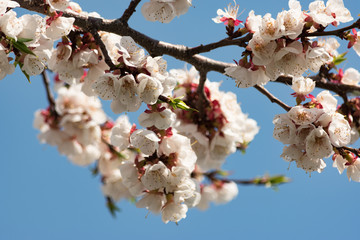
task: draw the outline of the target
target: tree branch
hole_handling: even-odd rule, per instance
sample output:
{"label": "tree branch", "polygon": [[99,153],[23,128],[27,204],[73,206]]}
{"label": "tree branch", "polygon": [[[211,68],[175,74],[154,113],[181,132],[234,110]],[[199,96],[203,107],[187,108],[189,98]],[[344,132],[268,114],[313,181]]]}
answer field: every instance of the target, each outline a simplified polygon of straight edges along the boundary
{"label": "tree branch", "polygon": [[[224,74],[224,69],[234,65],[232,64],[219,61],[193,53],[207,52],[219,47],[231,45],[244,45],[251,37],[251,33],[242,38],[233,40],[225,39],[218,42],[205,45],[193,48],[164,42],[154,39],[131,28],[118,19],[116,20],[108,20],[100,18],[89,17],[88,15],[65,11],[64,16],[67,17],[75,17],[75,25],[76,25],[88,31],[95,27],[98,30],[104,31],[124,36],[129,36],[133,38],[135,42],[143,47],[153,56],[157,56],[168,55],[191,64],[196,68],[206,72],[215,71]],[[360,87],[321,82],[322,81],[316,81],[317,87],[330,90],[340,94],[349,92],[360,91]],[[47,14],[44,9],[42,0],[35,0],[31,1],[23,0],[14,0],[17,2],[24,8],[44,14]],[[345,31],[355,27],[359,27],[360,23],[360,19],[354,23],[347,27],[333,31],[324,32],[309,33],[303,36],[317,36],[334,35],[338,36],[339,32]],[[255,86],[256,89],[268,97],[271,101],[276,103],[286,110],[291,108],[285,104],[271,94],[264,88],[259,86]],[[291,81],[286,77],[280,77],[276,82],[291,84]]]}
{"label": "tree branch", "polygon": [[343,38],[343,33],[346,31],[350,30],[354,28],[360,28],[360,17],[357,21],[350,25],[346,27],[331,31],[316,32],[308,33],[304,33],[299,36],[300,37],[306,37],[323,36],[337,36],[341,38]]}
{"label": "tree branch", "polygon": [[207,72],[205,71],[199,70],[200,74],[199,84],[197,90],[198,99],[197,102],[196,107],[199,112],[200,120],[201,121],[205,119],[206,119],[206,113],[205,108],[209,106],[209,102],[206,95],[204,90],[205,84],[207,77]]}
{"label": "tree branch", "polygon": [[288,111],[292,108],[277,98],[273,95],[267,90],[263,87],[258,85],[254,85],[255,89],[256,89],[267,97],[268,97],[269,100],[273,103],[275,103],[282,107],[284,110]]}
{"label": "tree branch", "polygon": [[139,4],[141,0],[131,0],[131,1],[128,8],[125,10],[122,16],[119,20],[124,24],[128,24],[127,23],[132,15],[136,10],[137,5]]}

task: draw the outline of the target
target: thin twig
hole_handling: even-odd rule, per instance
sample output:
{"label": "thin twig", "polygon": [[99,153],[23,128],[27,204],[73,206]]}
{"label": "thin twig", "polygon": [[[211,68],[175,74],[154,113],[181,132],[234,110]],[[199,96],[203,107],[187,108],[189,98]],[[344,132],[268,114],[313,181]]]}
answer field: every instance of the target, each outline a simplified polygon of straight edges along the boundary
{"label": "thin twig", "polygon": [[344,147],[339,147],[345,150],[347,150],[355,154],[359,157],[360,157],[360,149],[350,148],[352,147],[342,146]]}
{"label": "thin twig", "polygon": [[137,5],[139,4],[141,0],[131,0],[131,1],[128,8],[125,10],[121,18],[120,19],[121,22],[125,24],[127,24],[127,23],[132,15],[136,10]]}
{"label": "thin twig", "polygon": [[[333,82],[324,81],[320,78],[316,76],[315,76],[308,77],[312,79],[316,82],[316,87],[319,88],[332,91],[340,95],[340,96],[344,93],[359,93],[360,91],[360,86],[349,85],[345,84],[331,83]],[[292,83],[292,78],[290,77],[280,77],[274,82],[283,83],[289,85],[293,84]]]}
{"label": "thin twig", "polygon": [[263,87],[258,85],[254,85],[255,89],[256,89],[267,97],[268,97],[269,100],[273,103],[275,103],[282,107],[284,110],[288,111],[292,108],[277,98],[273,95],[267,90]]}
{"label": "thin twig", "polygon": [[50,81],[46,72],[46,70],[45,69],[42,73],[42,77],[46,92],[48,102],[49,102],[50,111],[52,115],[58,116],[58,113],[56,112],[55,103],[54,97],[50,89]]}
{"label": "thin twig", "polygon": [[157,98],[161,101],[169,104],[170,102],[171,104],[171,101],[168,97],[161,95]]}
{"label": "thin twig", "polygon": [[212,50],[222,47],[226,46],[235,45],[242,47],[246,47],[247,46],[246,41],[247,43],[250,39],[251,40],[253,34],[250,33],[245,36],[241,38],[237,39],[231,39],[227,38],[220,40],[220,41],[204,45],[200,45],[200,46],[187,49],[187,51],[189,55],[193,55],[206,52],[210,52]]}
{"label": "thin twig", "polygon": [[247,180],[241,179],[231,179],[222,177],[221,174],[219,176],[219,171],[209,171],[211,172],[202,173],[201,175],[205,176],[207,178],[212,182],[218,182],[216,181],[227,182],[233,182],[237,184],[246,185],[253,185],[278,186],[276,185],[287,183],[291,181],[292,180],[288,178],[283,175],[278,175],[270,176],[266,174],[266,175],[262,177],[258,177],[251,179],[245,179]]}
{"label": "thin twig", "polygon": [[360,28],[360,17],[357,21],[350,25],[346,27],[331,31],[315,32],[309,33],[305,33],[299,36],[300,37],[305,37],[322,36],[337,36],[341,38],[343,37],[343,33],[346,31],[350,30],[354,28]]}
{"label": "thin twig", "polygon": [[95,40],[95,41],[100,48],[105,59],[104,58],[105,63],[109,66],[110,70],[115,70],[116,68],[115,64],[112,61],[109,55],[105,45],[100,36],[97,29],[95,28],[91,28],[89,29]]}

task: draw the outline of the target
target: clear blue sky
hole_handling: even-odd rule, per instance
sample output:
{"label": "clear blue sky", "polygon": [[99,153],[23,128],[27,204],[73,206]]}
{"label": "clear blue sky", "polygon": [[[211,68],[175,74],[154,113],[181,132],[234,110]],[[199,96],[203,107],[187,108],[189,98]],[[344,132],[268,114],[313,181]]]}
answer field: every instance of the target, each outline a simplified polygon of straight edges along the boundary
{"label": "clear blue sky", "polygon": [[[92,177],[88,168],[83,168],[72,165],[65,157],[60,156],[54,147],[39,144],[37,137],[38,131],[32,128],[33,114],[37,109],[47,107],[46,97],[40,78],[32,78],[31,84],[18,72],[0,81],[0,106],[2,111],[0,121],[0,160],[0,240],[124,239],[130,238],[167,239],[171,240],[200,238],[209,240],[222,238],[241,239],[359,239],[358,222],[360,209],[357,202],[360,197],[360,183],[348,182],[346,175],[339,175],[336,169],[332,168],[330,159],[326,161],[328,167],[321,174],[315,173],[310,177],[293,164],[288,171],[288,163],[279,158],[283,145],[272,138],[273,125],[272,121],[274,114],[283,113],[281,108],[271,103],[262,95],[253,89],[236,89],[232,80],[219,74],[212,73],[209,77],[212,81],[223,81],[222,91],[234,90],[242,104],[242,109],[258,121],[261,129],[244,156],[239,153],[232,155],[223,167],[228,170],[232,170],[237,178],[250,178],[268,173],[273,174],[284,174],[293,179],[291,183],[280,186],[279,191],[257,187],[239,187],[239,195],[235,200],[226,205],[213,206],[205,212],[194,209],[190,210],[186,219],[180,221],[178,226],[170,223],[165,225],[159,216],[150,214],[146,219],[147,211],[143,209],[138,209],[131,203],[123,201],[118,204],[122,211],[114,220],[106,209],[104,198],[101,192],[99,179]],[[216,16],[217,9],[226,7],[230,1],[208,0],[193,0],[194,7],[190,8],[188,14],[184,15],[167,25],[156,23],[146,22],[140,13],[140,8],[130,21],[130,26],[156,39],[191,46],[213,42],[225,37],[224,25],[212,23],[211,18]],[[128,4],[128,0],[106,0],[100,1],[78,0],[85,11],[98,11],[104,18],[118,18]],[[246,9],[240,19],[244,21],[251,8],[258,14],[269,12],[275,15],[283,9],[288,9],[287,0],[267,1],[254,0],[252,1],[238,1],[241,10]],[[206,55],[227,62],[240,58],[241,49],[230,47]],[[266,87],[289,104],[294,104],[294,100],[289,97],[290,87],[271,82]],[[345,0],[345,5],[351,12],[355,19],[360,12],[360,6],[356,0]],[[359,67],[360,58],[351,50],[346,67]],[[183,68],[184,63],[165,56],[170,68]],[[104,103],[108,114],[116,118],[109,110],[109,103]],[[310,1],[300,1],[305,10]],[[136,121],[136,116],[131,115],[132,121]]]}

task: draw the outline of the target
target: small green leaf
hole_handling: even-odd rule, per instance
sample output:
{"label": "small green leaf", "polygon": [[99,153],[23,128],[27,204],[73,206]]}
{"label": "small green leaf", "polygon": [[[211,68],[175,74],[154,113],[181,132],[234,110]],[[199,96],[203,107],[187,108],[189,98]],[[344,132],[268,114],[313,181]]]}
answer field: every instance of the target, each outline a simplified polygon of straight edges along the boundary
{"label": "small green leaf", "polygon": [[17,61],[14,62],[15,68],[18,64],[22,72],[25,76],[27,79],[29,83],[31,83],[30,78],[30,76],[22,69],[23,65],[24,64]]}
{"label": "small green leaf", "polygon": [[334,56],[333,59],[333,63],[336,65],[338,65],[348,59],[344,57],[347,53],[348,52],[344,52],[344,53],[337,55],[339,56]]}
{"label": "small green leaf", "polygon": [[97,165],[91,168],[90,169],[92,176],[94,176],[94,177],[98,175],[99,173],[99,169]]}
{"label": "small green leaf", "polygon": [[14,40],[13,45],[14,47],[20,51],[24,53],[30,54],[34,56],[37,56],[22,42],[17,41],[15,42]]}
{"label": "small green leaf", "polygon": [[21,70],[27,79],[29,83],[31,83],[30,78],[30,77],[26,72],[21,69]]}
{"label": "small green leaf", "polygon": [[25,42],[29,42],[33,40],[34,39],[26,38],[18,38],[17,41],[20,42],[24,43]]}
{"label": "small green leaf", "polygon": [[278,185],[281,184],[290,182],[290,179],[282,175],[275,175],[277,176],[270,177],[269,182],[271,185],[272,186]]}
{"label": "small green leaf", "polygon": [[180,98],[170,98],[170,102],[168,103],[173,109],[177,109],[178,108],[184,110],[189,111],[189,110],[198,112],[199,111],[195,109],[188,106],[185,102],[181,100],[181,96]]}
{"label": "small green leaf", "polygon": [[117,207],[114,202],[110,197],[106,197],[106,201],[107,201],[106,205],[109,211],[113,218],[117,217],[116,216],[116,213],[121,211],[120,208]]}

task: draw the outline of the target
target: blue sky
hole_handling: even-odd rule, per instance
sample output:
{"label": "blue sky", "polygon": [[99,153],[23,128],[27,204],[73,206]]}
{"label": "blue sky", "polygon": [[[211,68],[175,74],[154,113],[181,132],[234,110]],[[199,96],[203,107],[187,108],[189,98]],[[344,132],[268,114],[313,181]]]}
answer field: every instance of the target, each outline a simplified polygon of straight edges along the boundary
{"label": "blue sky", "polygon": [[[117,239],[130,237],[136,239],[142,237],[152,239],[190,239],[202,237],[208,240],[229,237],[241,239],[321,239],[358,238],[358,219],[359,209],[357,202],[360,196],[360,183],[348,182],[346,175],[339,175],[336,169],[331,167],[331,160],[326,160],[327,167],[322,174],[314,173],[310,176],[294,165],[290,166],[279,157],[282,151],[283,145],[272,137],[273,126],[272,121],[275,114],[284,113],[283,109],[271,103],[254,89],[235,89],[233,80],[219,74],[211,73],[208,78],[213,81],[223,81],[222,91],[235,91],[243,109],[252,118],[256,119],[261,129],[245,155],[238,153],[231,156],[224,165],[224,169],[234,171],[234,178],[250,178],[268,173],[273,174],[284,174],[292,179],[291,183],[280,186],[278,191],[261,187],[240,186],[238,198],[226,205],[211,206],[207,211],[189,210],[186,219],[180,221],[178,226],[174,224],[164,224],[159,216],[149,214],[143,209],[137,209],[134,204],[122,201],[117,205],[122,209],[115,220],[108,212],[100,187],[100,179],[92,177],[89,169],[74,166],[53,147],[39,144],[36,136],[38,132],[32,127],[33,113],[38,109],[47,107],[45,92],[40,78],[32,78],[31,85],[17,70],[14,74],[0,81],[0,106],[2,110],[0,121],[1,136],[0,141],[1,156],[0,179],[0,239],[8,240],[77,239]],[[227,7],[228,1],[210,0],[193,0],[193,6],[188,13],[168,24],[146,22],[140,13],[140,7],[130,21],[130,26],[154,38],[173,43],[196,46],[202,43],[209,43],[226,37],[223,24],[214,24],[210,19],[216,16],[216,9]],[[99,1],[87,0],[78,1],[85,11],[98,11],[104,18],[118,18],[127,6],[129,1],[103,0],[99,7]],[[269,12],[275,15],[283,9],[288,9],[286,0],[269,1],[252,0],[254,1],[238,1],[241,10],[246,9],[239,19],[244,20],[252,8],[257,15]],[[205,54],[221,61],[231,62],[239,59],[242,49],[231,47]],[[269,82],[265,87],[292,106],[295,100],[290,97],[291,87]],[[355,19],[360,12],[360,6],[357,1],[345,1],[345,5],[351,12]],[[359,68],[360,58],[351,50],[348,55],[349,60],[344,66]],[[184,68],[184,63],[167,56],[168,68]],[[108,102],[103,102],[107,113],[115,119],[117,115],[111,114]],[[305,10],[310,1],[300,1]],[[132,121],[136,121],[136,115],[130,114]]]}

